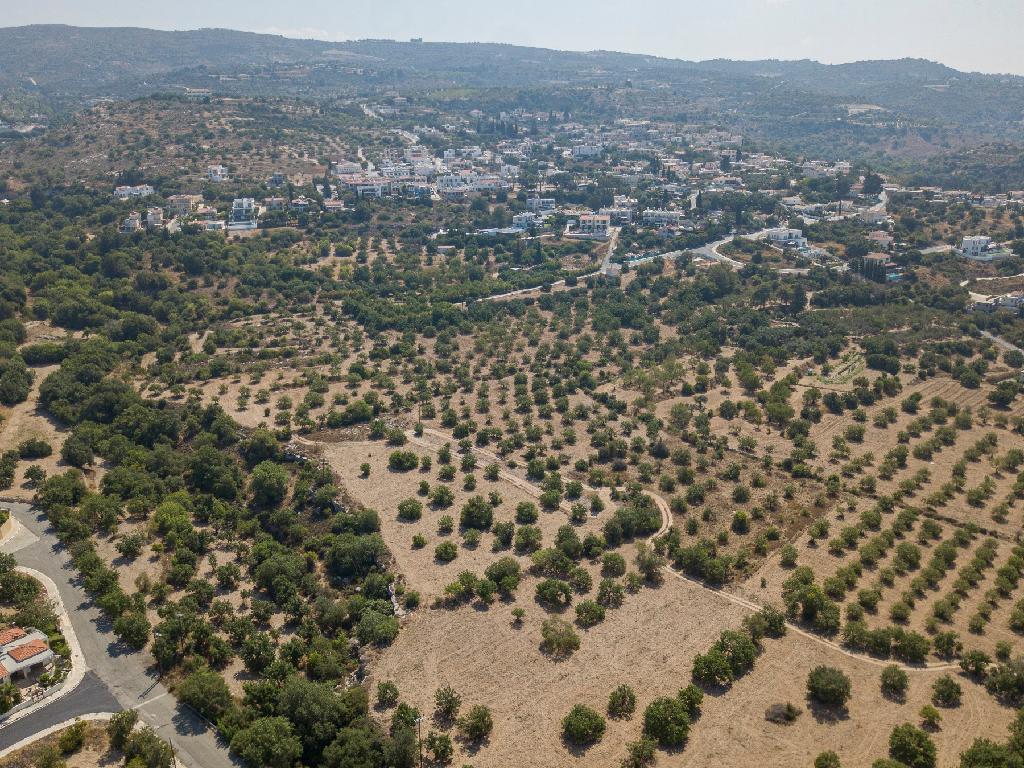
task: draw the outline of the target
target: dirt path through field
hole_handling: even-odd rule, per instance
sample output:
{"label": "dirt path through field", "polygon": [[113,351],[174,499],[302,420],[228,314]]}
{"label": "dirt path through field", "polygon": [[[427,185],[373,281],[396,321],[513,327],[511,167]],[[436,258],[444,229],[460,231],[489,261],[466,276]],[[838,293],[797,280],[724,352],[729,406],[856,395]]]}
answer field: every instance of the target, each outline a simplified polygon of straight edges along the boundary
{"label": "dirt path through field", "polygon": [[[894,662],[851,651],[833,641],[808,631],[793,623],[787,622],[788,630],[844,656],[880,667],[890,666]],[[759,611],[763,606],[747,599],[720,589],[714,589],[665,565],[665,573],[676,579],[715,595],[724,600],[753,613]],[[451,438],[438,430],[424,429],[422,435],[416,435],[413,430],[407,430],[407,438],[411,444],[434,450],[447,443],[453,442]],[[658,531],[649,537],[648,542],[653,544],[655,540],[668,532],[672,524],[672,514],[668,502],[656,492],[644,490],[661,512],[662,523]],[[538,499],[543,492],[541,488],[515,473],[503,469],[498,472],[500,478]],[[940,673],[959,670],[959,665],[950,663],[928,663],[920,665],[898,664],[896,665],[908,672]],[[491,451],[474,446],[471,451],[478,459],[501,465],[502,459]],[[299,437],[298,442],[312,446],[319,446],[319,442]],[[584,485],[585,492],[592,493],[598,490]],[[560,507],[568,513],[569,505],[563,501]]]}

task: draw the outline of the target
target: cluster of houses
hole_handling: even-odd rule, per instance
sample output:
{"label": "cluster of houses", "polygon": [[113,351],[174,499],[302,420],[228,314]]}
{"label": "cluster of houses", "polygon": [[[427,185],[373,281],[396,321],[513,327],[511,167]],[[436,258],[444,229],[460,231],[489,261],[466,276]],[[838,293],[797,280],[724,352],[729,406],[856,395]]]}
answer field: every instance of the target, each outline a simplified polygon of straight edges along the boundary
{"label": "cluster of houses", "polygon": [[43,669],[54,660],[56,654],[50,649],[48,637],[41,631],[32,628],[10,627],[0,631],[0,684],[9,683],[16,679],[27,678]]}
{"label": "cluster of houses", "polygon": [[378,168],[345,160],[333,162],[330,169],[342,186],[359,198],[380,198],[399,195],[414,198],[420,197],[455,200],[478,194],[512,189],[519,172],[518,165],[506,162],[501,154],[474,145],[445,150],[442,158],[433,156],[422,146],[414,144],[399,154],[388,152]]}

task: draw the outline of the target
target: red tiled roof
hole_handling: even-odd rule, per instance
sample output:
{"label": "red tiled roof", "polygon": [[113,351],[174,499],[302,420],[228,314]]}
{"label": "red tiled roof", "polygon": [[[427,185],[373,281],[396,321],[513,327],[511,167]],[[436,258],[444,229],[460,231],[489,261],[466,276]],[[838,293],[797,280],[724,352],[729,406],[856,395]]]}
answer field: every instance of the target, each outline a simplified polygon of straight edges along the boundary
{"label": "red tiled roof", "polygon": [[0,665],[0,678],[2,678],[7,677],[8,673],[8,672],[5,667],[1,664]]}
{"label": "red tiled roof", "polygon": [[19,627],[11,627],[0,631],[0,646],[2,646],[26,636],[25,630]]}
{"label": "red tiled roof", "polygon": [[9,650],[7,654],[17,662],[22,662],[43,652],[49,649],[46,642],[42,640],[34,640]]}

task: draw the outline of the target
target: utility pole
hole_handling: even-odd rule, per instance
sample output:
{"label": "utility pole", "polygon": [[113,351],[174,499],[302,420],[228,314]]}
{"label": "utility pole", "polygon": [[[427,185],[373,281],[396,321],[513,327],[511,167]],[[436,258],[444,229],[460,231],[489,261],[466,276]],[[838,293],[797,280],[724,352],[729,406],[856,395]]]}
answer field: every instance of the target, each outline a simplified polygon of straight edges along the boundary
{"label": "utility pole", "polygon": [[419,768],[423,768],[423,754],[422,731],[421,723],[422,725],[423,716],[416,717],[418,750],[419,754]]}

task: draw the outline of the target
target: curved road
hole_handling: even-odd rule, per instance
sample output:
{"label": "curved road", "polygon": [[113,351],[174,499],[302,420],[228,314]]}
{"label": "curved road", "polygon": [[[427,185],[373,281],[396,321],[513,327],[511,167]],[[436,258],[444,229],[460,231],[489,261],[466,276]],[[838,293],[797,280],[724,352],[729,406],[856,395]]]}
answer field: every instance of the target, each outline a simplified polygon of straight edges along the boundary
{"label": "curved road", "polygon": [[228,768],[237,764],[217,737],[216,732],[196,714],[179,703],[159,681],[148,652],[127,652],[118,642],[107,621],[83,589],[66,550],[55,537],[44,515],[24,503],[5,502],[4,506],[10,509],[26,530],[0,545],[0,551],[13,553],[20,565],[39,570],[55,582],[80,644],[88,671],[79,685],[50,704],[5,726],[0,725],[0,751],[60,723],[87,714],[134,708],[139,712],[141,722],[149,725],[174,748],[179,763],[189,768]]}

